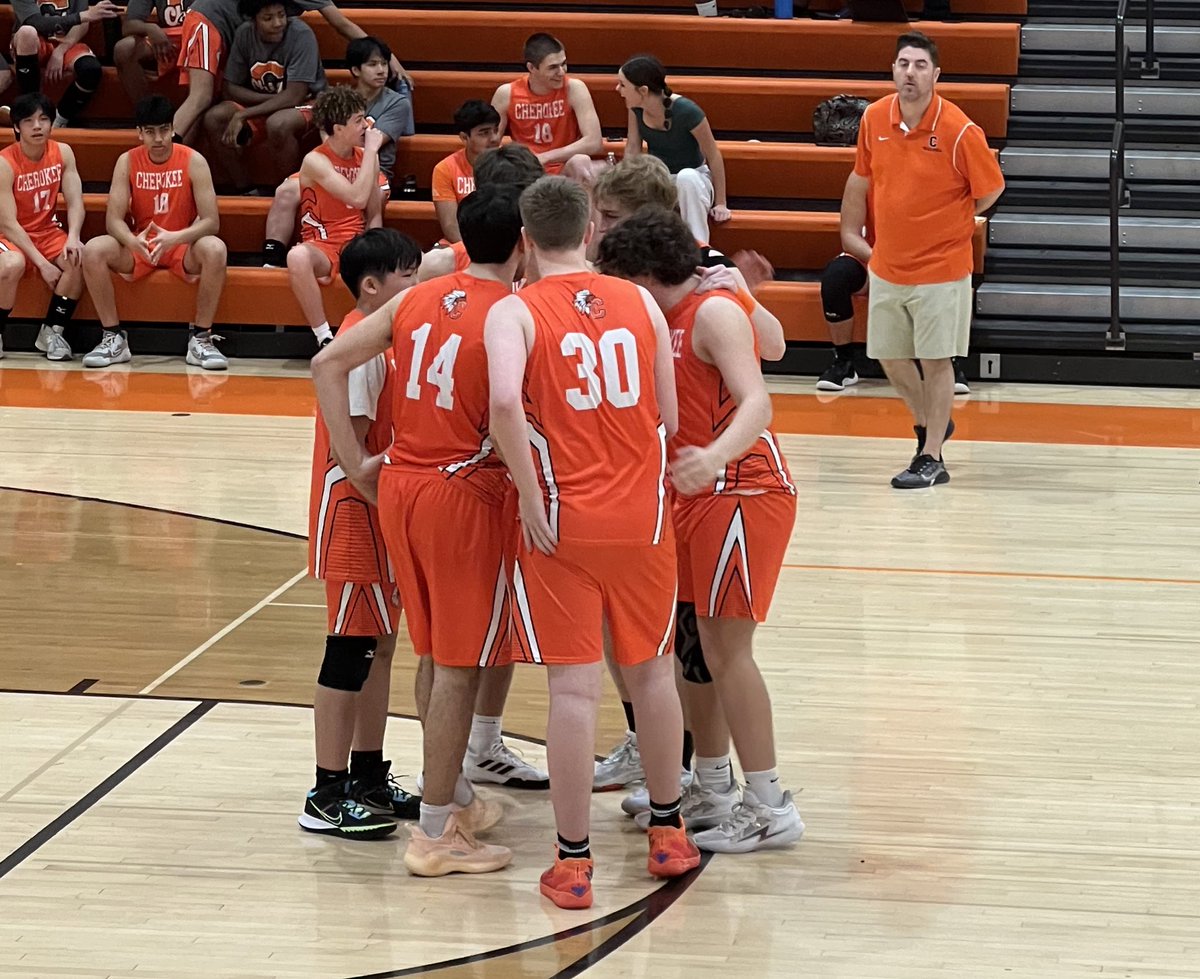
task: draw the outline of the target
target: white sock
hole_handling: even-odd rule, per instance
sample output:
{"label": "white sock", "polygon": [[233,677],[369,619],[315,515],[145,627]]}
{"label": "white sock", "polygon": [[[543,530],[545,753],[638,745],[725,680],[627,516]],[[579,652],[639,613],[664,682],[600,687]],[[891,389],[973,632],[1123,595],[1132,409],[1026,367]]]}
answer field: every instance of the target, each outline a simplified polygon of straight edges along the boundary
{"label": "white sock", "polygon": [[471,753],[480,754],[486,751],[497,741],[501,738],[502,717],[492,717],[475,714],[472,721],[468,750]]}
{"label": "white sock", "polygon": [[454,805],[463,808],[468,806],[475,800],[475,792],[470,782],[466,778],[460,771],[454,791],[453,798]]}
{"label": "white sock", "polygon": [[315,336],[319,343],[323,342],[327,339],[332,339],[333,334],[328,322],[326,321],[313,330]]}
{"label": "white sock", "polygon": [[419,823],[421,831],[428,837],[437,838],[444,835],[447,821],[453,810],[452,805],[436,806],[421,801]]}
{"label": "white sock", "polygon": [[697,756],[695,760],[696,777],[701,787],[710,790],[724,792],[729,791],[732,781],[732,768],[729,754],[720,757],[710,758]]}
{"label": "white sock", "polygon": [[776,767],[769,770],[758,772],[744,772],[747,786],[761,803],[770,807],[777,808],[783,804],[783,794]]}

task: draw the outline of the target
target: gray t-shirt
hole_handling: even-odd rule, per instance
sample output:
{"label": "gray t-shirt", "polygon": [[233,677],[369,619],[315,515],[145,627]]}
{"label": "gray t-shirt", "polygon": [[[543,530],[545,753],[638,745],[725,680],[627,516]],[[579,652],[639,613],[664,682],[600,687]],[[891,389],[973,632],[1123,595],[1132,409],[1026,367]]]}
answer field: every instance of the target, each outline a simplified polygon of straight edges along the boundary
{"label": "gray t-shirt", "polygon": [[235,34],[226,67],[226,78],[232,83],[266,94],[275,94],[281,91],[291,82],[305,82],[308,86],[310,96],[325,90],[326,81],[315,34],[304,22],[290,17],[282,39],[276,44],[269,44],[261,40],[253,22],[242,23]]}
{"label": "gray t-shirt", "polygon": [[190,9],[206,17],[217,29],[221,36],[227,52],[242,19],[238,10],[237,0],[192,0]]}
{"label": "gray t-shirt", "polygon": [[52,3],[45,0],[12,0],[14,23],[14,29],[23,26],[32,26],[41,36],[48,37],[65,34],[71,28],[81,24],[81,14],[89,8],[89,0],[56,0]]}
{"label": "gray t-shirt", "polygon": [[396,142],[399,138],[411,135],[415,132],[412,103],[409,98],[385,87],[367,109],[367,116],[375,127],[390,137],[390,141],[381,149],[379,156],[381,171],[391,179],[396,156]]}
{"label": "gray t-shirt", "polygon": [[633,110],[638,126],[639,134],[646,144],[648,154],[659,157],[673,175],[686,168],[699,168],[706,160],[692,131],[705,120],[704,113],[697,104],[684,97],[673,99],[671,110],[671,128],[665,131],[646,126],[641,108]]}
{"label": "gray t-shirt", "polygon": [[128,0],[124,21],[136,20],[145,22],[150,20],[152,12],[157,14],[156,19],[158,26],[164,29],[181,27],[186,10],[192,5],[192,0]]}
{"label": "gray t-shirt", "polygon": [[284,0],[285,6],[288,16],[297,16],[302,13],[309,11],[318,11],[330,6],[334,0]]}

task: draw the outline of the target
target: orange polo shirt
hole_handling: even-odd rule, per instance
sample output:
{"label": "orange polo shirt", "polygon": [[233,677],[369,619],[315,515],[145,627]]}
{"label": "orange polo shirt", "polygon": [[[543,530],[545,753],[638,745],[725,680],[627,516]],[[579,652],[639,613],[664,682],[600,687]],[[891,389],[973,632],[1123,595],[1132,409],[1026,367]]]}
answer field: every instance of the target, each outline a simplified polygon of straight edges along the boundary
{"label": "orange polo shirt", "polygon": [[961,280],[973,272],[972,241],[976,201],[1004,188],[1004,178],[980,128],[956,105],[935,95],[917,127],[910,131],[903,126],[897,94],[872,103],[862,116],[854,172],[870,180],[871,208],[876,239],[869,268],[879,277],[897,285],[921,285]]}

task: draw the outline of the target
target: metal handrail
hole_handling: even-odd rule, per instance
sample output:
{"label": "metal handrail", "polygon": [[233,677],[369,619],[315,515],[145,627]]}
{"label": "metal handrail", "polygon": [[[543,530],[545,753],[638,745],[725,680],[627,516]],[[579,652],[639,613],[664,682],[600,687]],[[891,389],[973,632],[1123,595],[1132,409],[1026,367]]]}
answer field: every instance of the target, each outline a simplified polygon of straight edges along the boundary
{"label": "metal handrail", "polygon": [[1115,23],[1114,125],[1110,150],[1109,171],[1110,320],[1105,339],[1107,349],[1124,349],[1125,337],[1120,315],[1120,210],[1128,205],[1125,163],[1125,75],[1129,60],[1129,48],[1125,38],[1125,22],[1129,0],[1119,0]]}

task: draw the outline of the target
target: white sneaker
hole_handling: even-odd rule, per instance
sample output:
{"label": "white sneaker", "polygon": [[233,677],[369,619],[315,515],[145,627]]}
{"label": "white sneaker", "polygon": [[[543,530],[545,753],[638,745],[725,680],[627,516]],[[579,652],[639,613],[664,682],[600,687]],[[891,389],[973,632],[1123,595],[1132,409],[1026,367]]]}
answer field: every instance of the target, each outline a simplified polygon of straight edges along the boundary
{"label": "white sneaker", "polygon": [[[621,809],[627,814],[635,817],[639,814],[649,812],[650,802],[648,788],[643,784],[624,798],[621,803]],[[685,796],[692,785],[695,777],[694,773],[690,770],[681,770],[681,794]]]}
{"label": "white sneaker", "polygon": [[[712,790],[695,783],[684,793],[681,804],[681,816],[688,832],[694,833],[716,827],[732,817],[734,809],[741,803],[741,793],[737,783],[733,781],[726,791]],[[650,821],[650,812],[648,810],[635,816],[635,823],[642,829],[648,829]]]}
{"label": "white sneaker", "polygon": [[535,789],[549,789],[548,773],[536,769],[507,746],[501,738],[497,738],[485,751],[477,753],[468,748],[463,764],[463,771],[468,780],[474,783],[490,783],[514,788]]}
{"label": "white sneaker", "polygon": [[44,352],[49,360],[54,361],[70,360],[72,356],[72,349],[61,333],[48,326],[42,325],[34,346],[40,351]]}
{"label": "white sneaker", "polygon": [[129,362],[132,358],[125,331],[110,332],[106,330],[98,345],[84,357],[82,362],[85,367],[92,368],[105,368],[116,364]]}
{"label": "white sneaker", "polygon": [[783,848],[796,842],[802,837],[805,827],[796,808],[790,791],[785,793],[780,807],[769,807],[759,802],[750,789],[746,788],[741,802],[735,805],[730,816],[718,826],[695,834],[693,838],[697,847],[710,852],[743,853],[763,849]]}
{"label": "white sneaker", "polygon": [[635,782],[644,781],[644,774],[635,733],[627,731],[625,739],[620,743],[602,760],[595,763],[593,791],[603,791],[616,790]]}
{"label": "white sneaker", "polygon": [[188,365],[200,367],[207,370],[224,370],[228,368],[228,359],[215,347],[215,342],[224,338],[209,332],[195,334],[190,337],[185,360]]}

